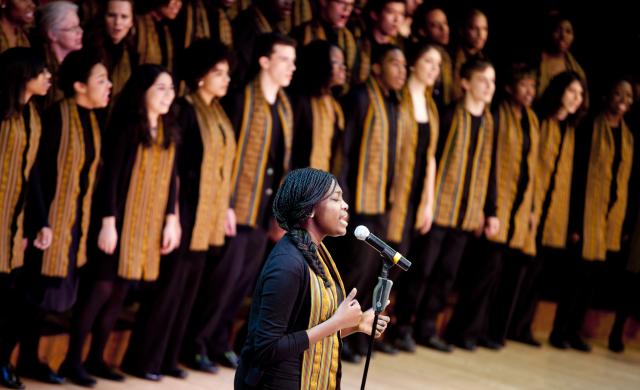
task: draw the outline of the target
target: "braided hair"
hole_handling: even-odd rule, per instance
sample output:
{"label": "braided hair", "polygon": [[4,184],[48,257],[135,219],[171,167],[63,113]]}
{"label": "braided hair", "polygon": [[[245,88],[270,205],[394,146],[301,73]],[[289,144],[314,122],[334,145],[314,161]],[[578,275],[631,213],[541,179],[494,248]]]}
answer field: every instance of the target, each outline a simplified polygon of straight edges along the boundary
{"label": "braided hair", "polygon": [[327,193],[335,187],[337,181],[332,174],[313,168],[303,168],[291,171],[285,178],[274,199],[273,206],[273,213],[280,227],[286,231],[289,238],[302,253],[310,268],[321,277],[327,287],[329,287],[329,281],[317,253],[317,245],[313,242],[309,233],[301,225],[312,215],[314,207],[327,197]]}

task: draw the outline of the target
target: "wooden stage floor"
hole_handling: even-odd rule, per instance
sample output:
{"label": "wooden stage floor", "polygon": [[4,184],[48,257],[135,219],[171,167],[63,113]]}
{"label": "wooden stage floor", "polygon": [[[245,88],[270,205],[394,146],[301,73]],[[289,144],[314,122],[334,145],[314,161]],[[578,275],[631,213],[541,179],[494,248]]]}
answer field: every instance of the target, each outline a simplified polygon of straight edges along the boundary
{"label": "wooden stage floor", "polygon": [[[402,354],[395,356],[388,356],[378,353],[371,362],[367,390],[479,389],[561,389],[565,390],[578,389],[640,389],[640,349],[634,347],[628,348],[622,355],[609,352],[604,344],[596,344],[592,353],[586,354],[575,351],[559,351],[546,344],[539,349],[512,342],[505,348],[498,352],[481,349],[475,352],[456,350],[451,354],[445,354],[421,348],[414,354]],[[166,377],[158,384],[129,377],[124,384],[100,380],[96,389],[109,390],[141,390],[232,389],[234,370],[224,369],[216,375],[205,374],[192,371],[186,381]],[[359,389],[364,363],[358,365],[344,364],[342,388],[346,390]],[[81,388],[70,384],[59,386],[46,385],[25,380],[28,389],[57,390]]]}

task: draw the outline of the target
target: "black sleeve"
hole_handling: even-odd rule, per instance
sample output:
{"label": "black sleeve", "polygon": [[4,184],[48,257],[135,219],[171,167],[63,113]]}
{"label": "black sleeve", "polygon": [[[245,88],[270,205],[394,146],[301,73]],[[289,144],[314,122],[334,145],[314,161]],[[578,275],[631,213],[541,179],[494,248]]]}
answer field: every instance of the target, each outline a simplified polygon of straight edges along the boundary
{"label": "black sleeve", "polygon": [[309,98],[305,96],[299,96],[291,100],[294,116],[294,126],[293,145],[291,153],[291,169],[308,167],[310,163],[310,158],[312,147],[312,143],[313,121]]}
{"label": "black sleeve", "polygon": [[[497,160],[497,141],[499,136],[498,131],[499,127],[498,124],[499,116],[497,112],[493,114],[494,124],[492,144],[491,163],[490,174],[488,184],[487,193],[484,210],[485,217],[495,217],[497,212],[497,182],[496,178]],[[505,221],[500,221],[501,223],[505,223]]]}
{"label": "black sleeve", "polygon": [[271,365],[289,357],[298,355],[309,348],[309,339],[305,330],[287,333],[297,298],[303,291],[305,284],[304,268],[285,255],[281,255],[273,258],[268,261],[261,277],[261,283],[260,306],[256,320],[255,333],[255,363],[263,367]]}
{"label": "black sleeve", "polygon": [[175,153],[174,158],[172,166],[170,182],[168,191],[169,191],[166,210],[166,215],[175,214],[177,210],[176,210],[177,186],[177,171]]}
{"label": "black sleeve", "polygon": [[593,130],[593,122],[588,120],[586,125],[576,129],[571,188],[569,212],[569,228],[568,233],[570,234],[575,232],[579,234],[582,240],[583,232],[583,226],[587,181]]}
{"label": "black sleeve", "polygon": [[349,202],[353,201],[352,197],[352,193],[355,189],[349,187],[357,175],[360,142],[362,137],[365,118],[369,107],[369,100],[367,92],[364,86],[360,86],[353,89],[343,102],[343,111],[345,115],[345,128],[343,142],[343,153],[341,170],[338,176],[338,180],[343,190],[343,196]]}
{"label": "black sleeve", "polygon": [[242,123],[242,119],[244,107],[244,88],[240,88],[229,94],[224,98],[221,102],[226,113],[232,125],[236,135],[236,139],[237,141],[240,134]]}
{"label": "black sleeve", "polygon": [[57,160],[60,144],[62,123],[59,105],[55,105],[46,112],[42,119],[42,131],[37,155],[29,177],[27,201],[25,213],[27,237],[34,237],[41,228],[49,225],[48,217],[50,205],[55,195],[57,179]]}
{"label": "black sleeve", "polygon": [[121,192],[126,191],[126,189],[119,188],[122,182],[121,178],[129,156],[133,141],[131,132],[124,129],[117,129],[111,128],[108,133],[114,136],[114,141],[109,143],[109,148],[104,151],[104,165],[98,190],[103,194],[103,203],[100,208],[101,212],[100,218],[119,215],[119,197]]}

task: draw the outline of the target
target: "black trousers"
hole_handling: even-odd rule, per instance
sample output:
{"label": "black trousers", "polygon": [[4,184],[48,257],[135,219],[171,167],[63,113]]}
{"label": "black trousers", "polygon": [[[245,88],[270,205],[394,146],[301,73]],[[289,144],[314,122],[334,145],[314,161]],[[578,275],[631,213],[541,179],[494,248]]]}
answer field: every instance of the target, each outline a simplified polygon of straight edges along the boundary
{"label": "black trousers", "polygon": [[473,249],[478,255],[474,256],[467,250],[468,263],[463,265],[464,271],[463,279],[459,285],[459,292],[457,304],[452,317],[447,326],[445,337],[452,342],[463,340],[476,340],[488,337],[488,329],[492,311],[496,301],[496,294],[503,271],[505,261],[507,261],[511,251],[507,246],[489,241],[485,239],[480,239]]}
{"label": "black trousers", "polygon": [[[268,239],[266,230],[259,228],[253,228],[246,226],[238,226],[236,237],[230,238],[219,262],[209,262],[205,268],[203,277],[189,322],[189,326],[183,349],[184,355],[191,356],[197,354],[206,356],[210,353],[208,346],[212,337],[220,331],[228,333],[227,327],[233,320],[242,303],[242,299],[252,290],[264,259]],[[224,349],[229,349],[225,344]]]}
{"label": "black trousers", "polygon": [[12,353],[16,346],[20,342],[20,353],[18,361],[18,366],[34,364],[38,362],[38,350],[40,333],[45,314],[39,307],[28,302],[18,286],[17,281],[21,276],[21,269],[11,274],[0,274],[0,300],[3,309],[0,319],[0,366],[5,366],[9,364]]}
{"label": "black trousers", "polygon": [[584,319],[593,297],[595,276],[604,268],[604,261],[588,261],[583,259],[579,254],[580,244],[575,247],[570,249],[570,265],[564,277],[564,282],[561,288],[553,326],[552,335],[560,339],[568,340],[579,336],[581,331]]}
{"label": "black trousers", "polygon": [[171,254],[162,258],[159,280],[145,292],[125,357],[124,363],[132,372],[149,372],[156,373],[177,368],[179,355],[187,325],[202,278],[202,274],[207,258],[207,251],[195,252],[183,248],[182,253]]}
{"label": "black trousers", "polygon": [[437,316],[447,303],[447,299],[455,281],[458,270],[469,236],[468,232],[433,225],[431,231],[423,238],[414,240],[410,253],[410,257],[415,263],[409,271],[401,276],[398,285],[397,296],[395,310],[399,333],[411,332],[411,326],[415,315],[415,328],[417,336],[421,338],[427,338],[436,334],[436,324]]}

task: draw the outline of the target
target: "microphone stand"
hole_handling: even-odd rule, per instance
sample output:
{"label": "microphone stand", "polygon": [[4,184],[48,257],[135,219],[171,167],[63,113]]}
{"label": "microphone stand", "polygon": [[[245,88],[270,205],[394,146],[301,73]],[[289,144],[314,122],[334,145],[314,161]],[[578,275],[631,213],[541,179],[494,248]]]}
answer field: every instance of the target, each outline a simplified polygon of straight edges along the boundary
{"label": "microphone stand", "polygon": [[393,282],[388,279],[388,271],[391,267],[387,262],[383,262],[382,269],[376,286],[373,293],[373,304],[374,316],[367,354],[361,385],[361,390],[365,389],[371,355],[375,338],[378,320],[380,314],[386,307]]}

